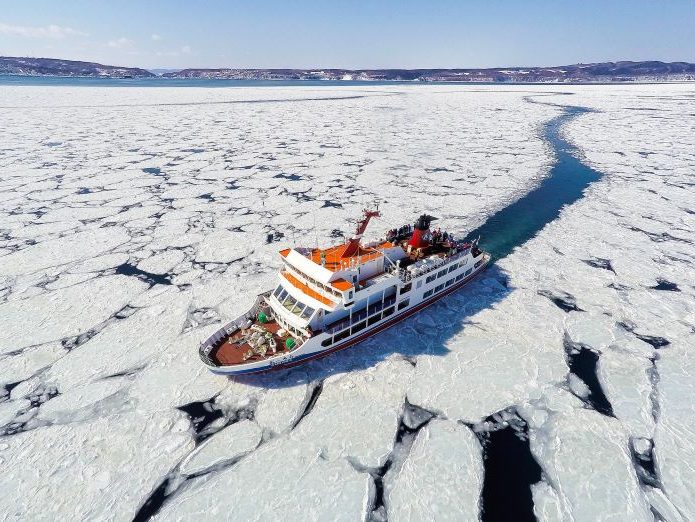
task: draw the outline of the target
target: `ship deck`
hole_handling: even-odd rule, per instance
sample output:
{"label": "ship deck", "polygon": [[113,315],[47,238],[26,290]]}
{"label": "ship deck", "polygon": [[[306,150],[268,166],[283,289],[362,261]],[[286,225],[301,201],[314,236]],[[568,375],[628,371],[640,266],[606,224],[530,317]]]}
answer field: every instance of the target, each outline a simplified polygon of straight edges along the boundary
{"label": "ship deck", "polygon": [[222,366],[234,365],[261,361],[291,351],[286,347],[285,342],[290,336],[286,333],[281,333],[282,327],[271,319],[268,323],[261,323],[254,321],[250,327],[238,330],[225,339],[222,343],[212,354],[214,359]]}
{"label": "ship deck", "polygon": [[324,249],[313,249],[310,254],[310,259],[319,266],[324,262],[323,266],[327,269],[335,272],[347,267],[354,258],[361,264],[383,256],[383,253],[378,249],[385,249],[393,247],[392,243],[385,241],[375,247],[371,248],[366,248],[361,245],[349,256],[345,256],[345,251],[349,243],[335,246]]}

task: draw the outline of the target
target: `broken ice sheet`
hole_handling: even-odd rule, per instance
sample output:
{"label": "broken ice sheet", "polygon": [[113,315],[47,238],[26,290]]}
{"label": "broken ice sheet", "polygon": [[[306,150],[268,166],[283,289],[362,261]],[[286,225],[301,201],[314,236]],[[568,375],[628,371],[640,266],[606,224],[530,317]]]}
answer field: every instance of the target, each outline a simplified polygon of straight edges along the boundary
{"label": "broken ice sheet", "polygon": [[231,514],[240,520],[272,520],[280,516],[289,520],[340,520],[351,521],[361,519],[366,512],[373,490],[372,478],[367,474],[356,472],[345,459],[327,460],[311,445],[280,438],[266,443],[230,468],[221,470],[189,486],[171,498],[157,515],[156,520],[205,518],[215,520],[226,520]]}
{"label": "broken ice sheet", "polygon": [[183,414],[172,412],[154,417],[146,417],[137,413],[118,414],[88,422],[43,427],[2,439],[2,444],[7,446],[2,453],[4,469],[12,469],[13,473],[0,473],[0,491],[14,492],[3,499],[4,508],[9,512],[21,514],[23,518],[35,520],[58,520],[75,517],[82,519],[132,519],[144,492],[149,491],[163,475],[192,448],[192,440],[188,432],[177,425]]}
{"label": "broken ice sheet", "polygon": [[482,488],[483,474],[482,449],[476,437],[469,428],[456,422],[441,420],[433,420],[419,431],[404,464],[395,476],[387,475],[384,486],[386,511],[390,519],[399,520],[477,520],[479,513],[479,498]]}
{"label": "broken ice sheet", "polygon": [[189,475],[203,472],[226,462],[232,463],[257,447],[261,441],[262,429],[251,420],[243,420],[224,428],[213,435],[199,448],[183,461],[179,471],[184,474]]}
{"label": "broken ice sheet", "polygon": [[[548,417],[526,417],[529,424],[530,447],[534,456],[547,476],[550,484],[558,495],[558,500],[564,517],[570,517],[577,520],[598,520],[624,516],[630,520],[652,520],[649,506],[639,486],[628,450],[628,433],[619,422],[591,410],[563,401],[548,403]],[[558,389],[557,394],[566,393]]]}
{"label": "broken ice sheet", "polygon": [[[399,455],[404,459],[384,475],[385,513],[426,510],[430,491],[442,491],[438,471],[465,488],[465,503],[439,493],[430,505],[472,515],[479,481],[476,447],[459,418],[475,422],[515,404],[531,424],[531,445],[546,478],[531,487],[539,519],[652,517],[648,505],[666,518],[695,518],[690,485],[692,395],[693,261],[695,253],[692,177],[695,147],[691,116],[682,110],[692,99],[692,85],[571,86],[386,86],[237,89],[6,87],[2,90],[0,180],[0,338],[1,414],[3,421],[29,420],[28,431],[2,438],[0,488],[22,518],[132,518],[158,485],[186,463],[204,476],[182,482],[166,499],[158,516],[225,518],[231,513],[276,519],[280,511],[299,519],[361,519],[370,514],[377,495],[373,470]],[[466,289],[372,341],[301,369],[254,380],[230,380],[209,374],[197,359],[196,340],[245,310],[258,292],[272,288],[281,246],[320,242],[352,231],[345,219],[356,216],[366,202],[380,200],[384,217],[367,232],[374,236],[425,211],[439,217],[444,228],[468,231],[531,189],[549,172],[555,154],[538,130],[562,109],[529,100],[596,108],[570,121],[562,131],[603,178],[543,230]],[[572,381],[578,396],[583,381],[568,375],[564,336],[597,354],[598,382],[617,416],[610,419],[562,388]],[[400,415],[408,427],[407,409],[424,407],[426,422],[409,452],[396,444]],[[663,489],[639,484],[629,444],[646,455],[651,449]],[[203,437],[180,407],[193,403],[209,405],[217,416]],[[171,284],[150,286],[136,275],[112,275],[124,263],[168,277]],[[252,436],[237,449],[223,437],[248,427]],[[308,496],[306,504],[286,503],[299,491]],[[658,289],[660,278],[681,291]],[[414,485],[431,478],[419,497]],[[258,449],[251,448],[259,430],[263,433]]]}
{"label": "broken ice sheet", "polygon": [[414,368],[406,361],[395,359],[382,362],[372,368],[329,377],[324,381],[322,390],[310,415],[303,419],[291,433],[291,439],[313,444],[325,458],[332,460],[349,457],[360,466],[374,468],[383,465],[392,449],[405,399],[405,387]]}
{"label": "broken ice sheet", "polygon": [[26,299],[10,301],[0,304],[0,351],[5,353],[83,333],[105,320],[124,306],[136,295],[145,289],[145,285],[137,280],[120,276],[110,276],[95,279],[76,285]]}

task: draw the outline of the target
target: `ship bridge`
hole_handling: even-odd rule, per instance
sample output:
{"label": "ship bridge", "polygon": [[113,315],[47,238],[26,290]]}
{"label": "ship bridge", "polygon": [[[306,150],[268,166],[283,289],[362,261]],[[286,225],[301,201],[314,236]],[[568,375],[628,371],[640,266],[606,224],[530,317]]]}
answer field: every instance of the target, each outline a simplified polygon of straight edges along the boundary
{"label": "ship bridge", "polygon": [[402,247],[389,241],[379,241],[364,245],[360,241],[370,219],[379,215],[378,211],[365,211],[363,219],[359,222],[353,237],[346,243],[325,248],[291,248],[280,251],[283,261],[283,268],[280,273],[281,283],[290,287],[308,297],[317,306],[328,311],[334,310],[339,304],[352,302],[356,291],[365,286],[366,282],[382,274],[398,260],[404,258],[406,254]]}

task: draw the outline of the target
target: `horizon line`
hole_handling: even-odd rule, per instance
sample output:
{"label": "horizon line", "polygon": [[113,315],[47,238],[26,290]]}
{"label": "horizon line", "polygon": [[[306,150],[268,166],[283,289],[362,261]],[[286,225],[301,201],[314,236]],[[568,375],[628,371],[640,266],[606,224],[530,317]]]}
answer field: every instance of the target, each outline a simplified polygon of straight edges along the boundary
{"label": "horizon line", "polygon": [[444,71],[465,70],[525,69],[554,68],[571,66],[628,63],[642,63],[649,62],[667,64],[684,64],[695,65],[695,63],[684,60],[668,61],[654,59],[634,60],[614,60],[567,63],[556,65],[511,65],[476,67],[359,67],[314,66],[308,67],[251,67],[221,66],[210,67],[190,66],[180,67],[158,66],[146,66],[142,67],[129,65],[114,65],[93,61],[67,58],[43,56],[18,56],[0,55],[0,59],[15,59],[54,60],[95,64],[107,67],[138,69],[149,71],[159,69],[166,69],[174,71],[180,71],[189,69],[200,70],[291,70],[311,71],[316,70],[365,71],[390,71],[394,70],[415,71],[440,70]]}

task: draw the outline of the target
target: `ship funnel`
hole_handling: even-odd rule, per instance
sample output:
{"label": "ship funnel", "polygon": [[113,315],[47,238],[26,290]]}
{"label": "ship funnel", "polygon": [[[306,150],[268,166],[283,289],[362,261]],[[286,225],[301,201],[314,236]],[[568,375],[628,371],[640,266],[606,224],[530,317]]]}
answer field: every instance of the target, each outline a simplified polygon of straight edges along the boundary
{"label": "ship funnel", "polygon": [[429,241],[430,238],[429,229],[431,222],[438,218],[423,213],[417,220],[414,225],[413,235],[407,244],[414,249],[423,248],[429,246],[430,242]]}

